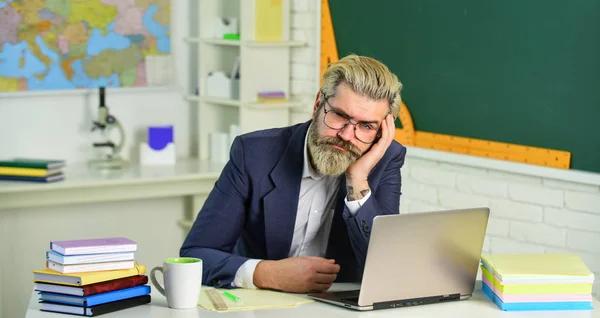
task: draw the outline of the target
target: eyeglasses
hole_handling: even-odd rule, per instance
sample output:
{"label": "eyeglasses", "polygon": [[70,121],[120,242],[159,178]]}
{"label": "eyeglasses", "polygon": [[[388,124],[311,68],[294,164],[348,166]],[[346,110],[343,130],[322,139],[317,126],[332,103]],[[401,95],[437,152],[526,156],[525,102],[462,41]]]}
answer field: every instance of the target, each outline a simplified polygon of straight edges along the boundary
{"label": "eyeglasses", "polygon": [[324,117],[324,124],[328,127],[335,130],[342,130],[350,124],[354,126],[354,132],[356,139],[366,144],[372,144],[375,140],[381,136],[379,130],[379,125],[375,123],[358,121],[360,122],[354,122],[345,114],[339,112],[332,107],[326,98],[325,102],[331,109],[327,110],[324,104],[323,108],[325,116]]}

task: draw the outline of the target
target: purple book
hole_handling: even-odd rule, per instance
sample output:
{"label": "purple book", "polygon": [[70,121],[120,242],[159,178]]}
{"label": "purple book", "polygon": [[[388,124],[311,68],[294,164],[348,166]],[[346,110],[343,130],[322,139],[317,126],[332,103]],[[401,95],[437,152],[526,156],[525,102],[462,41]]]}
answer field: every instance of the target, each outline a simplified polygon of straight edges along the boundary
{"label": "purple book", "polygon": [[261,97],[285,97],[285,93],[281,91],[269,91],[267,92],[260,92],[257,94]]}
{"label": "purple book", "polygon": [[107,238],[91,239],[73,240],[51,241],[50,246],[51,249],[63,255],[74,255],[97,254],[105,253],[126,252],[135,252],[137,249],[137,243],[126,238],[120,237],[116,238]]}

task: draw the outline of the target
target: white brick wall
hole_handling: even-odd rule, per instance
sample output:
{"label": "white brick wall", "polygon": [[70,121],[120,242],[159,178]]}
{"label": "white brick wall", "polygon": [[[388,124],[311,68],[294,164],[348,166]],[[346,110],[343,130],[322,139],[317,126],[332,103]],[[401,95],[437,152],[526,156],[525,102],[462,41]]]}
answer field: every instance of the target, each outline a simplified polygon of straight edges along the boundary
{"label": "white brick wall", "polygon": [[456,182],[456,173],[450,171],[446,171],[439,169],[435,170],[430,168],[426,166],[413,166],[410,172],[411,177],[418,182],[442,187],[455,188]]}
{"label": "white brick wall", "polygon": [[571,211],[566,209],[549,208],[544,208],[544,223],[555,226],[555,227],[564,228],[579,229],[589,231],[598,231],[600,224],[600,214]]}
{"label": "white brick wall", "polygon": [[541,222],[543,219],[543,213],[542,207],[529,204],[526,204],[507,200],[493,199],[492,198],[490,206],[496,216],[509,219],[521,220],[535,222]]}
{"label": "white brick wall", "polygon": [[[491,214],[483,249],[484,253],[577,253],[596,276],[594,291],[596,298],[600,297],[600,185],[582,184],[470,166],[412,157],[409,150],[405,165],[402,171],[401,213],[479,206],[490,206]],[[319,80],[317,74],[319,62],[318,42],[320,38],[316,25],[319,21],[319,0],[292,0],[292,40],[307,41],[308,47],[292,49],[291,75],[292,95],[309,96],[306,108],[303,112],[298,112],[296,118],[309,118]]]}
{"label": "white brick wall", "polygon": [[565,194],[565,205],[569,208],[575,210],[595,213],[600,214],[600,197],[597,192],[595,193],[581,192],[571,191],[567,190]]}
{"label": "white brick wall", "polygon": [[307,46],[298,48],[291,48],[291,94],[293,98],[304,100],[306,105],[304,105],[299,109],[293,109],[290,118],[291,123],[303,122],[309,119],[319,82],[318,74],[319,60],[318,42],[320,37],[317,26],[320,20],[319,10],[320,4],[320,0],[292,0],[291,3],[292,12],[291,17],[291,40],[307,42]]}
{"label": "white brick wall", "polygon": [[303,0],[292,0],[291,3],[291,7],[293,12],[308,12],[309,10],[309,2],[311,1]]}
{"label": "white brick wall", "polygon": [[560,190],[544,188],[534,184],[525,184],[511,183],[509,186],[509,198],[515,201],[538,204],[545,206],[562,207],[564,204],[564,191]]}
{"label": "white brick wall", "polygon": [[578,254],[597,277],[594,287],[595,296],[600,298],[600,186],[575,183],[460,165],[450,163],[411,157],[409,149],[402,175],[401,213],[426,211],[453,208],[465,208],[484,205],[490,207],[491,213],[483,250],[486,253],[571,253]]}
{"label": "white brick wall", "polygon": [[465,173],[460,173],[457,177],[457,189],[462,192],[471,193],[475,194],[482,195],[494,198],[508,198],[508,182],[503,180],[490,180],[489,178],[485,178],[485,176],[473,175]]}

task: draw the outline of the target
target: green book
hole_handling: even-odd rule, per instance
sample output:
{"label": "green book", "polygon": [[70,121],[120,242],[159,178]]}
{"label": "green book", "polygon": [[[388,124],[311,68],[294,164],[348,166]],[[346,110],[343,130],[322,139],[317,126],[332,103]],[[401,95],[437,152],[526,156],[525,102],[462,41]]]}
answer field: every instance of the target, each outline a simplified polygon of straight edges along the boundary
{"label": "green book", "polygon": [[60,168],[65,166],[65,160],[51,160],[47,159],[27,158],[15,158],[12,160],[0,160],[0,166],[9,167],[35,168],[44,169],[55,169]]}

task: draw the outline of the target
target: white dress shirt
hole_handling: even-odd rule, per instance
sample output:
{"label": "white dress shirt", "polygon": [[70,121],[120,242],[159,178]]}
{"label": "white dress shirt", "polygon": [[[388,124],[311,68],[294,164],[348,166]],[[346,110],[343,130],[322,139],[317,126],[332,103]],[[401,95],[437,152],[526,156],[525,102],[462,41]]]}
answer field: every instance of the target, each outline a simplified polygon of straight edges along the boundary
{"label": "white dress shirt", "polygon": [[[332,221],[335,207],[336,197],[341,177],[326,176],[317,172],[309,162],[307,150],[307,135],[304,142],[304,158],[303,171],[300,189],[300,194],[292,241],[288,257],[307,256],[324,256],[326,251]],[[261,259],[250,259],[240,266],[232,283],[233,287],[256,288],[253,282],[254,271]],[[345,203],[351,214],[355,215],[370,196],[370,192],[360,200],[349,201],[345,197]]]}

